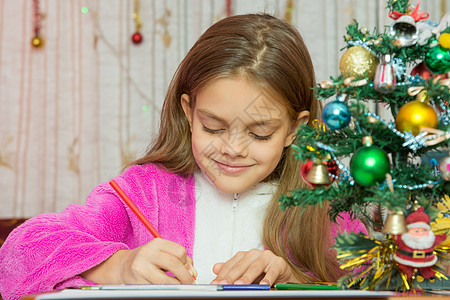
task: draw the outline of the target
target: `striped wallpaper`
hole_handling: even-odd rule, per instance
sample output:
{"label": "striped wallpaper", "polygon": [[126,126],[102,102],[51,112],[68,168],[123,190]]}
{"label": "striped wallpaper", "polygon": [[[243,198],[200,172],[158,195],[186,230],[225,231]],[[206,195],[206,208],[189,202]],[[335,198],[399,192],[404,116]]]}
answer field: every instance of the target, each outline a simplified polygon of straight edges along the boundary
{"label": "striped wallpaper", "polygon": [[[263,11],[287,18],[299,28],[311,52],[319,81],[338,75],[338,64],[346,25],[356,19],[370,30],[375,26],[390,25],[392,21],[387,16],[385,1],[377,0],[251,0],[76,0],[39,0],[42,23],[41,34],[46,44],[41,48],[33,48],[30,42],[33,35],[33,0],[0,0],[0,218],[17,217],[28,217],[45,212],[58,212],[71,203],[83,203],[88,193],[97,185],[118,174],[124,165],[144,152],[158,125],[159,114],[165,91],[178,64],[199,35],[210,25],[230,13],[237,14]],[[422,0],[421,11],[428,11],[433,21],[438,21],[450,5],[450,0]],[[137,46],[130,39],[135,27],[133,16],[136,3],[139,3],[139,15],[142,21],[143,42]]]}

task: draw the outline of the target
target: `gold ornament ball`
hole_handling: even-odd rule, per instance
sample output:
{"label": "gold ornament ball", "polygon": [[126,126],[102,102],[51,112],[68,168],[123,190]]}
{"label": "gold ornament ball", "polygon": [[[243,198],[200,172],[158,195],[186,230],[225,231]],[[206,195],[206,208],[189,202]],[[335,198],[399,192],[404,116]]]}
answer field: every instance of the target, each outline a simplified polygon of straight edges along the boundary
{"label": "gold ornament ball", "polygon": [[445,33],[441,34],[438,40],[439,43],[441,47],[448,49],[450,49],[450,33]]}
{"label": "gold ornament ball", "polygon": [[373,80],[379,61],[378,57],[370,51],[361,46],[354,46],[349,48],[344,52],[342,56],[339,64],[339,68],[342,74],[345,78],[349,77],[353,77],[361,79],[366,77],[370,80]]}
{"label": "gold ornament ball", "polygon": [[426,103],[418,101],[412,101],[402,106],[399,110],[395,119],[396,123],[397,130],[402,132],[406,132],[411,131],[414,136],[420,133],[420,127],[437,128],[438,122],[438,117],[436,112],[431,106]]}
{"label": "gold ornament ball", "polygon": [[36,48],[39,48],[43,46],[44,45],[44,41],[41,37],[35,36],[37,37],[34,37],[31,41],[32,46]]}

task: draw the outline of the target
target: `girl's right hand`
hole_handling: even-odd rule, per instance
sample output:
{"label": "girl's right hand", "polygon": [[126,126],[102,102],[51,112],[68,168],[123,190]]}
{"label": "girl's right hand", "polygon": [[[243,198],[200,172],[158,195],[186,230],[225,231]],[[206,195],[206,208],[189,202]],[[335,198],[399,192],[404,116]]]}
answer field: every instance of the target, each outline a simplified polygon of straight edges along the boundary
{"label": "girl's right hand", "polygon": [[[193,275],[197,275],[191,258],[187,256],[186,249],[182,246],[174,242],[164,239],[156,238],[148,243],[132,250],[119,250],[104,262],[97,266],[90,269],[82,274],[83,277],[99,284],[190,284],[194,283]],[[166,272],[171,272],[175,277],[167,275]]]}

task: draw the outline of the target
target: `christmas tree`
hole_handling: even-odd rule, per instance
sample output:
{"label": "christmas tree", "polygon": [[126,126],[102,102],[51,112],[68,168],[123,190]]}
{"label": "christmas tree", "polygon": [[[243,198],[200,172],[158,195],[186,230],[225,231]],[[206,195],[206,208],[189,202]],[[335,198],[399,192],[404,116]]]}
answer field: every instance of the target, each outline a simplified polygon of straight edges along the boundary
{"label": "christmas tree", "polygon": [[[428,283],[438,280],[447,280],[443,266],[450,244],[447,240],[443,241],[450,226],[449,208],[450,204],[450,158],[449,154],[450,130],[450,80],[447,74],[450,69],[450,17],[446,16],[439,22],[430,22],[428,13],[420,11],[420,0],[415,6],[407,0],[391,0],[386,4],[393,24],[388,24],[382,31],[376,28],[371,32],[355,21],[346,28],[347,33],[344,38],[346,43],[339,66],[341,74],[320,83],[315,89],[318,100],[326,104],[323,109],[322,121],[314,120],[314,127],[303,125],[299,127],[294,148],[296,158],[303,162],[301,175],[310,188],[295,190],[279,199],[281,209],[291,206],[323,205],[328,202],[330,219],[335,221],[343,211],[363,220],[370,235],[345,233],[336,238],[335,248],[342,262],[341,267],[351,272],[339,281],[345,288],[357,287],[362,289],[407,291],[413,288],[422,288]],[[431,250],[412,250],[402,244],[409,231],[413,235],[425,236],[434,235]],[[381,105],[392,114],[392,118],[383,118],[368,109],[368,102]]]}

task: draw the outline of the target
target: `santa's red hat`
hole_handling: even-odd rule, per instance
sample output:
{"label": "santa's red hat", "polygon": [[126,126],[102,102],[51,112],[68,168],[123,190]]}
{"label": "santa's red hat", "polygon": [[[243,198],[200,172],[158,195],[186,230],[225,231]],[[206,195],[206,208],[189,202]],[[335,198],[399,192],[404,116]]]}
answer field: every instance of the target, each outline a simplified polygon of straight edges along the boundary
{"label": "santa's red hat", "polygon": [[423,228],[430,229],[430,224],[429,226],[430,221],[430,217],[424,212],[424,208],[420,206],[417,210],[407,216],[406,220],[407,228]]}

